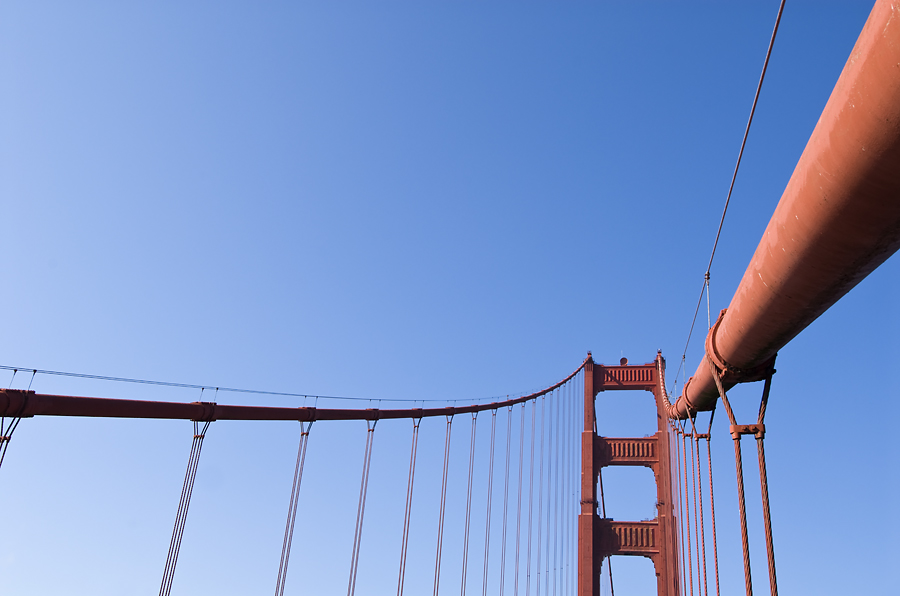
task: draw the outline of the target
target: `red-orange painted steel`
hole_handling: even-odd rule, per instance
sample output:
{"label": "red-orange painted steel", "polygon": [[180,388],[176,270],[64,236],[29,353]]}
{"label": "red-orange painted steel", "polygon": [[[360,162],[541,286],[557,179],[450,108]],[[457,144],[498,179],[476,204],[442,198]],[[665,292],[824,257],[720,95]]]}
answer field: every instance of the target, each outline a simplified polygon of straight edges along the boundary
{"label": "red-orange painted steel", "polygon": [[124,418],[180,419],[205,421],[226,420],[277,420],[306,422],[320,420],[348,420],[415,419],[428,417],[449,416],[497,409],[523,403],[549,393],[568,382],[585,366],[583,362],[577,369],[561,381],[541,391],[512,399],[484,404],[438,408],[388,409],[368,409],[362,410],[303,407],[298,408],[226,405],[209,402],[184,403],[37,394],[33,391],[0,389],[0,416],[11,417],[32,417],[37,415]]}
{"label": "red-orange painted steel", "polygon": [[[723,371],[726,389],[741,381],[761,378],[755,368],[763,367],[783,346],[900,248],[900,49],[900,5],[894,0],[877,0],[731,302],[709,334],[706,343],[708,357]],[[711,410],[719,394],[706,361],[701,363],[675,404],[668,408],[669,417],[685,419],[689,410]]]}
{"label": "red-orange painted steel", "polygon": [[[648,557],[653,561],[657,579],[657,593],[661,596],[679,596],[673,496],[671,481],[669,438],[662,379],[664,366],[662,356],[658,353],[656,361],[642,365],[628,365],[625,359],[620,366],[606,366],[594,363],[590,356],[585,364],[585,424],[582,436],[582,471],[581,514],[579,518],[578,596],[600,596],[599,576],[603,559],[612,555],[635,555]],[[657,488],[657,516],[654,520],[639,522],[614,522],[602,519],[597,514],[597,484],[600,468],[610,465],[648,466],[653,470]],[[658,433],[646,438],[610,438],[597,436],[595,425],[595,398],[600,391],[631,390],[652,392],[657,406]]]}

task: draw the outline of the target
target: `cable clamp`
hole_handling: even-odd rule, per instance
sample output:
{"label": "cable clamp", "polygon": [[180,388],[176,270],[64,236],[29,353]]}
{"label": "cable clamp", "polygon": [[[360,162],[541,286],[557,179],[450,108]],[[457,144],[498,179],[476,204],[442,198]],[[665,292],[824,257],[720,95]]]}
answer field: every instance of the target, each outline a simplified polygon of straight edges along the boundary
{"label": "cable clamp", "polygon": [[733,439],[737,440],[742,435],[753,435],[758,439],[764,438],[765,432],[765,424],[751,424],[749,425],[730,425],[729,430]]}
{"label": "cable clamp", "polygon": [[191,402],[192,405],[197,405],[202,406],[203,410],[201,415],[191,419],[194,422],[211,422],[216,421],[216,402],[205,402],[199,401],[197,402]]}

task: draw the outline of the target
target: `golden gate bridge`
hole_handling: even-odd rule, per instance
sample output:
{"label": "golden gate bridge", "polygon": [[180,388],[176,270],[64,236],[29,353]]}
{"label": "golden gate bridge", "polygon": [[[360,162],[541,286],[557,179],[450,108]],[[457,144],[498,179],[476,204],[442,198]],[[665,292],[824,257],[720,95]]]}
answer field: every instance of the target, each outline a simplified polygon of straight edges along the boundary
{"label": "golden gate bridge", "polygon": [[[745,593],[752,593],[750,528],[764,531],[769,593],[777,595],[776,542],[770,517],[765,447],[766,413],[778,351],[900,248],[900,19],[895,19],[900,7],[888,0],[877,1],[728,308],[722,311],[706,335],[705,356],[677,397],[667,389],[663,354],[644,364],[596,364],[590,354],[564,379],[541,391],[486,403],[433,407],[352,409],[229,405],[213,400],[188,403],[43,394],[29,389],[0,389],[0,465],[23,418],[50,416],[185,420],[193,422],[192,443],[159,590],[160,596],[171,594],[205,438],[213,423],[227,421],[290,421],[300,423],[300,434],[275,584],[276,596],[291,592],[287,589],[294,537],[308,513],[300,509],[300,495],[317,487],[303,483],[307,457],[328,457],[316,451],[315,428],[353,420],[366,426],[352,545],[345,582],[348,596],[372,590],[358,582],[359,561],[378,546],[379,537],[366,534],[366,508],[373,452],[388,421],[406,421],[409,452],[407,482],[394,493],[404,503],[402,537],[396,565],[396,585],[379,589],[407,593],[406,575],[410,552],[428,550],[433,560],[433,593],[459,590],[461,594],[598,595],[604,566],[613,592],[612,557],[641,556],[652,560],[659,594],[669,596],[735,592],[738,587],[720,585],[719,556],[725,552],[742,552]],[[411,527],[425,522],[414,517],[419,434],[423,419],[444,421],[439,514],[431,544],[409,544]],[[740,546],[719,544],[716,526],[714,469],[710,448],[712,421],[720,403],[728,420],[728,437],[733,440],[741,533]],[[644,520],[615,520],[606,516],[603,471],[615,465],[651,468],[654,475],[656,517]],[[598,433],[598,393],[618,390],[642,391],[653,395],[657,432],[644,437],[609,437]],[[447,516],[449,465],[453,440],[467,444],[464,514],[457,520]],[[742,438],[756,441],[762,520],[748,519]],[[760,383],[760,404],[756,419],[737,419],[728,392],[741,383]],[[462,551],[448,552],[442,540],[448,524],[455,525],[462,533]],[[452,556],[461,563],[448,574],[445,560]],[[54,371],[16,370],[12,373],[50,374]],[[487,476],[479,482],[475,473],[487,466]],[[472,532],[475,518],[482,533]]]}

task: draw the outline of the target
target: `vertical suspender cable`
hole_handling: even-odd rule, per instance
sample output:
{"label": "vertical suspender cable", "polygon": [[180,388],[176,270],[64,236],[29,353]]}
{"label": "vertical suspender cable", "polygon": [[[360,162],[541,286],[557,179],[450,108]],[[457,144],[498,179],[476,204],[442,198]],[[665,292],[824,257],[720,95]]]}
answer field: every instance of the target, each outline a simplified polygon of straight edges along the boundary
{"label": "vertical suspender cable", "polygon": [[352,555],[351,556],[351,565],[348,586],[348,596],[353,596],[355,591],[362,532],[371,458],[376,421],[367,421],[367,436],[364,459],[357,516]]}
{"label": "vertical suspender cable", "polygon": [[[602,468],[598,468],[598,482],[600,490],[601,502],[601,512],[604,519],[606,518],[605,503],[605,494],[602,477]],[[611,557],[606,557],[607,565],[608,563],[611,596],[614,596],[613,571],[612,573]]]}
{"label": "vertical suspender cable", "polygon": [[681,525],[680,496],[680,491],[678,481],[679,476],[677,464],[678,459],[677,454],[677,444],[676,435],[673,422],[668,419],[668,428],[670,468],[670,481],[672,488],[672,496],[674,513],[675,530],[676,559],[675,563],[679,593],[685,594],[684,571],[681,559],[681,553],[683,550],[683,540],[679,543],[679,537]]}
{"label": "vertical suspender cable", "polygon": [[531,405],[531,432],[530,455],[529,478],[528,519],[526,558],[526,596],[530,596],[531,575],[532,553],[533,504],[534,472],[535,439],[536,417],[536,400],[532,400]]}
{"label": "vertical suspender cable", "polygon": [[407,559],[407,552],[411,511],[417,451],[418,434],[421,418],[413,419],[413,430],[406,502],[405,509],[401,549],[400,565],[398,583],[398,596],[402,596],[405,583],[405,574]]}
{"label": "vertical suspender cable", "polygon": [[546,422],[545,409],[545,396],[541,396],[541,429],[539,479],[539,499],[537,525],[538,527],[537,544],[536,579],[536,596],[540,596],[541,590],[541,570],[543,511],[543,482],[544,478],[543,474],[544,464],[544,438]]}
{"label": "vertical suspender cable", "polygon": [[570,387],[567,386],[563,402],[561,406],[563,411],[561,434],[561,443],[563,467],[563,479],[561,485],[561,514],[562,525],[561,529],[560,564],[560,594],[568,594],[568,566],[569,508],[568,487],[570,474],[569,465],[569,419],[570,415],[569,408]]}
{"label": "vertical suspender cable", "polygon": [[570,549],[571,557],[570,578],[571,593],[577,592],[577,581],[575,573],[577,566],[577,525],[578,505],[580,501],[580,497],[576,495],[577,491],[579,465],[578,460],[578,452],[576,440],[578,436],[578,408],[577,391],[578,387],[577,382],[577,375],[572,385],[571,396],[570,447],[572,455],[571,462],[571,474],[570,493],[569,497],[571,505],[570,516]]}
{"label": "vertical suspender cable", "polygon": [[194,484],[199,463],[199,459],[203,441],[211,421],[204,422],[201,430],[200,421],[193,421],[194,434],[189,459],[174,526],[159,594],[163,596],[168,596],[171,591],[176,566]]}
{"label": "vertical suspender cable", "polygon": [[[694,530],[695,542],[695,550],[697,565],[698,583],[697,581],[698,596],[702,596],[701,583],[702,576],[701,573],[700,550],[700,536],[699,529],[697,497],[697,476],[698,468],[695,456],[694,442],[696,441],[696,433],[692,431],[690,436],[691,458],[691,471],[693,494]],[[694,424],[693,418],[691,419],[692,429]]]}
{"label": "vertical suspender cable", "polygon": [[687,561],[689,585],[689,594],[693,595],[694,591],[692,554],[690,510],[690,499],[689,495],[690,487],[688,481],[688,471],[686,455],[687,453],[686,434],[682,428],[681,432],[682,442],[683,472],[684,472],[685,508],[685,518],[687,541],[687,549],[685,556]]}
{"label": "vertical suspender cable", "polygon": [[549,430],[548,451],[548,497],[547,520],[546,549],[547,557],[545,571],[545,590],[546,596],[551,596],[550,591],[550,561],[551,557],[550,548],[550,539],[552,512],[554,482],[550,479],[554,477],[555,461],[553,449],[554,441],[554,410],[557,394],[553,393],[554,403],[550,403],[548,426]]}
{"label": "vertical suspender cable", "polygon": [[515,569],[514,590],[514,594],[518,596],[519,592],[520,568],[521,525],[522,493],[523,481],[524,448],[525,426],[525,404],[523,401],[520,411],[520,431],[519,435],[520,441],[518,471],[517,513],[516,528]]}
{"label": "vertical suspender cable", "polygon": [[697,432],[695,424],[695,420],[691,417],[692,431],[695,442],[693,446],[696,452],[696,477],[695,481],[699,498],[700,541],[701,545],[703,568],[702,566],[703,589],[704,596],[708,596],[708,585],[707,562],[705,547],[705,532],[703,508],[702,480],[701,467],[700,441],[701,437]]}
{"label": "vertical suspender cable", "polygon": [[716,520],[714,505],[713,478],[713,472],[711,456],[711,429],[712,421],[715,411],[714,409],[710,418],[709,428],[706,439],[707,443],[708,466],[709,478],[710,498],[711,516],[715,574],[716,586],[716,596],[720,596],[720,588],[717,549]]}
{"label": "vertical suspender cable", "polygon": [[472,492],[474,465],[474,461],[476,434],[477,411],[472,414],[472,421],[470,443],[470,452],[468,476],[467,487],[466,508],[464,532],[463,551],[461,578],[461,596],[465,596],[467,579],[467,566],[469,543],[469,534],[471,515]]}
{"label": "vertical suspender cable", "polygon": [[275,596],[283,596],[287,573],[291,547],[295,524],[301,483],[305,460],[308,436],[313,421],[308,422],[301,422],[301,435],[299,443],[288,513],[283,544],[276,585]]}
{"label": "vertical suspender cable", "polygon": [[[740,519],[745,580],[745,589],[747,596],[752,596],[752,579],[751,572],[745,498],[740,438],[740,433],[732,432],[734,447],[737,483]],[[736,422],[721,381],[720,375],[711,359],[707,355],[707,360],[713,377],[732,426],[736,426]]]}
{"label": "vertical suspender cable", "polygon": [[[777,596],[777,585],[770,512],[764,444],[764,431],[760,430],[756,435],[760,476],[762,504],[764,519],[764,528],[767,550],[771,596]],[[773,370],[766,378],[758,418],[758,425],[762,429],[770,390]]]}
{"label": "vertical suspender cable", "polygon": [[562,441],[564,477],[561,488],[563,501],[562,502],[561,514],[563,521],[562,528],[560,577],[560,592],[568,595],[569,550],[568,546],[569,530],[569,511],[570,501],[568,492],[570,477],[570,465],[569,444],[570,430],[569,426],[570,418],[570,407],[571,387],[567,386],[565,399],[562,405],[564,414],[563,419],[563,437]]}
{"label": "vertical suspender cable", "polygon": [[677,424],[672,423],[673,435],[675,446],[675,456],[676,460],[674,468],[677,476],[678,512],[677,519],[680,538],[680,544],[679,561],[682,580],[682,595],[686,595],[688,591],[687,578],[687,570],[684,559],[685,548],[684,529],[683,498],[683,493],[681,475],[681,442],[679,436]]}
{"label": "vertical suspender cable", "polygon": [[555,421],[556,425],[555,450],[555,457],[556,463],[555,467],[554,488],[555,495],[554,502],[554,516],[553,525],[554,529],[553,562],[553,596],[556,595],[558,580],[558,575],[557,571],[558,567],[559,549],[559,531],[560,527],[559,523],[560,497],[560,464],[562,463],[560,457],[560,420],[561,416],[560,407],[561,396],[559,391],[556,397],[556,412]]}
{"label": "vertical suspender cable", "polygon": [[[17,415],[11,417],[9,422],[7,425],[5,417],[0,417],[0,467],[1,467],[10,442],[13,434],[21,421],[21,417]],[[26,396],[23,400],[21,409],[19,410],[20,414],[24,409],[27,402],[27,393]]]}
{"label": "vertical suspender cable", "polygon": [[494,453],[496,429],[496,420],[497,410],[492,410],[491,430],[490,439],[490,454],[488,475],[487,498],[486,526],[485,533],[484,565],[483,580],[483,596],[487,596],[488,587],[489,571],[490,537],[491,525],[492,494],[494,459]]}
{"label": "vertical suspender cable", "polygon": [[435,567],[434,592],[434,596],[438,596],[441,563],[443,531],[445,512],[449,462],[452,421],[453,416],[447,416],[447,423],[445,443],[442,484],[440,506],[439,523],[437,533],[436,558]]}
{"label": "vertical suspender cable", "polygon": [[505,576],[505,572],[507,565],[506,555],[507,545],[508,496],[510,464],[510,452],[512,425],[512,408],[510,405],[507,409],[508,414],[507,419],[507,427],[506,450],[504,491],[501,549],[500,588],[499,595],[504,596]]}

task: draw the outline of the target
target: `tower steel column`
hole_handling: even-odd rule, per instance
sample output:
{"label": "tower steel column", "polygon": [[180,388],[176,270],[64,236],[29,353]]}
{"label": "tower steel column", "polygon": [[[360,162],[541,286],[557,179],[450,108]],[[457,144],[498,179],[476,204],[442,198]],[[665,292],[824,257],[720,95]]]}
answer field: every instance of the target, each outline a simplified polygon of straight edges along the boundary
{"label": "tower steel column", "polygon": [[[659,353],[656,361],[641,365],[628,365],[626,359],[618,366],[597,365],[590,358],[585,366],[585,423],[582,435],[582,484],[581,513],[579,517],[579,575],[578,596],[598,596],[601,564],[604,558],[613,555],[645,556],[653,560],[657,582],[659,596],[679,596],[675,523],[671,481],[669,436],[665,402],[661,391],[659,370],[665,365]],[[647,521],[615,521],[597,516],[597,487],[598,475],[604,466],[647,466],[653,470],[657,489],[657,518]],[[655,399],[658,431],[652,436],[640,438],[611,438],[598,436],[596,431],[595,396],[605,390],[641,390],[651,392]]]}

